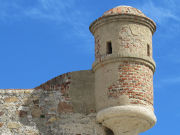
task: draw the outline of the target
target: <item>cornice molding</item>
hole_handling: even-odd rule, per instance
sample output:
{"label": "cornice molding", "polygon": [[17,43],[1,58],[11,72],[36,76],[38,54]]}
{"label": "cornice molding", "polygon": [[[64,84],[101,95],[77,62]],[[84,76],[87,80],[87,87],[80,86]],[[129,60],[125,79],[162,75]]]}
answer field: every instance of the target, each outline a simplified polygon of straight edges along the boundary
{"label": "cornice molding", "polygon": [[156,25],[154,21],[147,17],[140,16],[127,14],[121,14],[119,15],[110,15],[101,17],[97,19],[93,22],[91,24],[89,28],[92,34],[94,35],[95,32],[97,28],[98,28],[106,24],[113,22],[121,21],[122,22],[131,22],[139,24],[146,26],[151,30],[152,34],[156,31]]}

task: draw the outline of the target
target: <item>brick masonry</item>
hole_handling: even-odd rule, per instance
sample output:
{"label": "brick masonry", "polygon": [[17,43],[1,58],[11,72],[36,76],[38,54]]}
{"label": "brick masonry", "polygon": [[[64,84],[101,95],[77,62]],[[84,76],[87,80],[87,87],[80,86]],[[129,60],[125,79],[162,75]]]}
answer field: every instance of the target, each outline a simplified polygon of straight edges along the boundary
{"label": "brick masonry", "polygon": [[153,84],[152,86],[153,80],[153,74],[152,70],[148,67],[141,63],[136,62],[132,62],[124,61],[123,63],[119,65],[118,73],[119,79],[113,83],[113,84],[108,87],[108,97],[111,98],[118,98],[119,96],[126,95],[129,97],[131,105],[132,104],[153,105]]}

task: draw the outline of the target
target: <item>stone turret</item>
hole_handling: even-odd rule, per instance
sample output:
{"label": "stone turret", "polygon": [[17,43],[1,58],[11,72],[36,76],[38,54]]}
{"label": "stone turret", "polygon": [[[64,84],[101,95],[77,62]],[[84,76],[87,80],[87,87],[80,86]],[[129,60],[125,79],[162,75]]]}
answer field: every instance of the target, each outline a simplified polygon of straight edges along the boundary
{"label": "stone turret", "polygon": [[97,113],[97,121],[114,132],[115,135],[136,135],[149,129],[156,123],[156,118],[154,114],[153,103],[153,74],[155,70],[155,63],[152,57],[152,36],[156,29],[155,23],[149,18],[145,16],[142,12],[135,8],[127,6],[118,6],[106,12],[99,18],[93,22],[90,26],[90,32],[94,35],[95,41],[95,61],[92,66],[95,73],[95,101]]}

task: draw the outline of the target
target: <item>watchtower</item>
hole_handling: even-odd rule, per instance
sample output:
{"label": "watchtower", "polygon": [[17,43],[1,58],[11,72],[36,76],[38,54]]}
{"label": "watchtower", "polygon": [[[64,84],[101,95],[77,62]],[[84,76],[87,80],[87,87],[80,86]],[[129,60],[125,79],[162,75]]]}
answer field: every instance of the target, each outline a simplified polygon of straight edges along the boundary
{"label": "watchtower", "polygon": [[97,121],[101,123],[106,127],[111,129],[115,135],[137,135],[138,133],[146,131],[154,125],[156,121],[153,108],[153,74],[155,70],[155,63],[152,57],[152,36],[156,29],[155,23],[149,18],[145,16],[142,12],[135,8],[127,6],[118,6],[106,12],[99,18],[93,22],[90,26],[90,32],[94,35],[95,41],[95,61],[92,66],[95,73],[95,101],[97,113]]}

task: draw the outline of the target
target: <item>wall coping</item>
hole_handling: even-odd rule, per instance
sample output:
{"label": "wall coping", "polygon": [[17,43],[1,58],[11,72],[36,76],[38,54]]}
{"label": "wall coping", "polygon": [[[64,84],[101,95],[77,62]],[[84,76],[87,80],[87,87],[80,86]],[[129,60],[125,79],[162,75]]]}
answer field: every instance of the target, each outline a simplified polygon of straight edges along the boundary
{"label": "wall coping", "polygon": [[153,59],[149,59],[149,60],[144,58],[129,56],[125,56],[118,54],[119,55],[115,54],[117,55],[110,54],[112,55],[108,55],[104,57],[99,58],[101,59],[95,60],[95,61],[92,66],[93,71],[95,71],[100,67],[103,65],[105,65],[111,63],[124,61],[137,62],[138,62],[142,63],[150,68],[153,72],[154,74],[155,70],[155,66],[156,67],[155,63]]}

